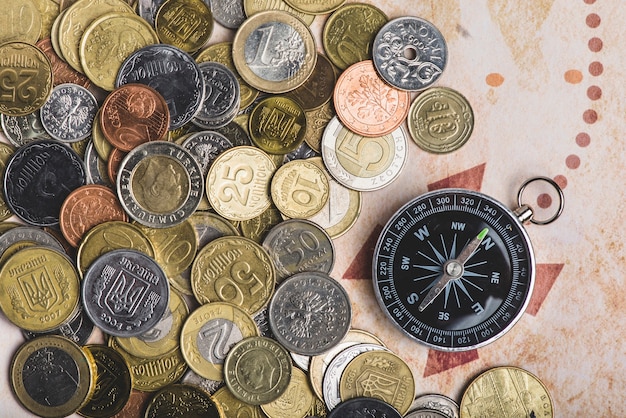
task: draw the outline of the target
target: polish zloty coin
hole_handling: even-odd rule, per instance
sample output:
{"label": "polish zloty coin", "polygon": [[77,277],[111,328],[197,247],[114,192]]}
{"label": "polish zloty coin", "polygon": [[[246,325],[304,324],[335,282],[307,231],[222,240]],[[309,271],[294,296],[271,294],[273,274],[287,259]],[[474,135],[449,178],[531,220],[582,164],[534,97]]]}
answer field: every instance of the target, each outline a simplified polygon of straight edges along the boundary
{"label": "polish zloty coin", "polygon": [[41,121],[44,128],[52,138],[62,142],[75,142],[87,138],[91,133],[98,106],[96,99],[90,91],[79,85],[67,83],[59,85],[54,88],[50,97],[41,109]]}
{"label": "polish zloty coin", "polygon": [[[447,418],[459,418],[459,405],[453,400],[446,396],[438,394],[425,394],[427,395],[422,395],[415,398],[411,406],[410,411],[407,417],[411,417],[416,418],[420,416],[417,413],[422,410],[428,410],[437,411]],[[410,415],[415,412],[415,416]]]}
{"label": "polish zloty coin", "polygon": [[209,169],[214,160],[223,152],[233,147],[233,145],[226,137],[219,133],[214,131],[200,131],[202,132],[192,133],[186,138],[182,144],[182,147],[186,149],[194,156],[201,167],[204,178],[208,175]]}
{"label": "polish zloty coin", "polygon": [[217,62],[207,61],[198,64],[203,77],[205,87],[203,104],[192,120],[193,123],[203,129],[214,129],[224,126],[233,120],[239,110],[240,104],[240,87],[236,76],[229,68],[224,65]]}
{"label": "polish zloty coin", "polygon": [[2,130],[4,134],[11,144],[18,147],[39,139],[52,139],[43,127],[41,122],[40,111],[38,110],[23,116],[10,116],[4,114],[0,115]]}

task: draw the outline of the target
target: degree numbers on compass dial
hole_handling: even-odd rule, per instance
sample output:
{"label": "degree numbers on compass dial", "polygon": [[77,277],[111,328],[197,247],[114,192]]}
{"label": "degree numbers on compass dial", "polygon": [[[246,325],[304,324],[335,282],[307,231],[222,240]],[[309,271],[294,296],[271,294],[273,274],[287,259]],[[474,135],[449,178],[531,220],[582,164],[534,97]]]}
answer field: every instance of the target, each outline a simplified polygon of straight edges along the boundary
{"label": "degree numbers on compass dial", "polygon": [[[534,258],[528,235],[514,213],[494,199],[481,193],[462,189],[445,189],[422,195],[407,203],[395,213],[384,228],[375,247],[373,263],[373,279],[376,296],[383,311],[407,335],[432,348],[445,351],[460,351],[473,349],[490,343],[508,331],[522,315],[529,301],[534,281]],[[441,280],[448,284],[429,304],[421,304],[431,289]],[[480,243],[468,258],[460,254],[472,241]]]}

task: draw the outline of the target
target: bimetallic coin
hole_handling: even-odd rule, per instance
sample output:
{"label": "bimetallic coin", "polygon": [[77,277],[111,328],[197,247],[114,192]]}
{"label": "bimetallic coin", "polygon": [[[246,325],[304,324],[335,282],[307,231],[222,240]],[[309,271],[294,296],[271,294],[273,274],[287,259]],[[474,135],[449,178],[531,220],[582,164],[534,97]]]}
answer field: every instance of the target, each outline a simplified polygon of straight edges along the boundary
{"label": "bimetallic coin", "polygon": [[328,413],[328,418],[359,418],[365,416],[369,418],[402,418],[403,415],[395,408],[383,400],[373,397],[359,397],[344,401]]}
{"label": "bimetallic coin", "polygon": [[14,0],[3,5],[3,11],[0,17],[0,44],[11,42],[23,42],[31,44],[35,44],[40,37],[43,21],[42,16],[35,2],[31,0]]}
{"label": "bimetallic coin", "polygon": [[268,93],[283,93],[294,89],[302,84],[313,72],[317,58],[314,38],[308,26],[297,17],[289,13],[280,11],[267,11],[252,15],[238,28],[233,41],[233,61],[241,77],[252,86]]}
{"label": "bimetallic coin", "polygon": [[201,72],[193,58],[185,52],[171,45],[155,44],[140,49],[131,54],[123,63],[119,70],[116,82],[116,88],[126,84],[136,83],[148,85],[161,94],[167,103],[170,113],[170,131],[179,128],[191,121],[202,105],[204,96],[204,81]]}
{"label": "bimetallic coin", "polygon": [[201,168],[203,176],[207,176],[211,165],[218,156],[223,152],[233,147],[233,145],[226,137],[219,133],[214,131],[202,131],[200,132],[190,134],[182,143],[182,147],[188,150],[196,159]]}
{"label": "bimetallic coin", "polygon": [[244,0],[211,0],[211,8],[215,21],[221,25],[229,29],[236,29],[240,27],[246,19],[246,15],[244,9]]}
{"label": "bimetallic coin", "polygon": [[62,142],[76,142],[86,138],[91,134],[93,124],[98,108],[97,101],[91,92],[83,87],[75,84],[68,83],[59,85],[54,88],[50,97],[41,108],[41,119],[42,125],[48,134],[53,138]]}
{"label": "bimetallic coin", "polygon": [[164,228],[176,225],[184,221],[197,209],[204,192],[204,186],[201,168],[194,157],[184,148],[173,143],[162,141],[154,141],[139,145],[126,155],[121,163],[117,177],[118,196],[122,205],[131,218],[143,225],[153,228]]}
{"label": "bimetallic coin", "polygon": [[405,121],[409,108],[410,96],[409,92],[397,89],[385,83],[378,75],[371,60],[365,60],[352,65],[345,70],[339,77],[336,84],[333,97],[337,116],[346,127],[357,134],[369,137],[377,137],[391,133],[399,127]]}
{"label": "bimetallic coin", "polygon": [[316,165],[305,160],[293,160],[283,165],[276,170],[271,183],[271,197],[275,205],[284,216],[291,218],[306,218],[314,215],[320,211],[328,201],[329,189],[328,178],[324,171]]}
{"label": "bimetallic coin", "polygon": [[93,332],[94,326],[93,322],[89,318],[84,311],[82,303],[79,303],[74,317],[70,319],[56,329],[44,332],[35,332],[23,330],[23,333],[26,339],[29,340],[42,336],[49,335],[57,335],[68,339],[81,346],[86,344]]}
{"label": "bimetallic coin", "polygon": [[374,39],[372,52],[374,65],[382,78],[391,85],[402,90],[418,91],[428,87],[438,80],[446,66],[448,55],[445,39],[439,30],[431,23],[421,18],[409,16],[394,19],[385,24],[378,32]]}
{"label": "bimetallic coin", "polygon": [[473,130],[474,120],[473,111],[467,99],[458,92],[452,89],[443,87],[435,87],[427,90],[420,94],[413,102],[410,107],[407,119],[409,134],[417,145],[425,151],[440,154],[452,152],[463,146],[469,139]]}
{"label": "bimetallic coin", "polygon": [[224,378],[226,385],[235,397],[251,405],[260,405],[269,403],[277,399],[288,389],[292,374],[292,364],[287,350],[276,341],[266,337],[250,337],[239,342],[229,351],[224,364]]}
{"label": "bimetallic coin", "polygon": [[475,378],[466,389],[460,402],[460,418],[466,418],[488,416],[496,416],[504,418],[511,418],[519,415],[520,408],[523,408],[525,414],[530,416],[545,417],[554,417],[554,407],[549,392],[543,383],[533,374],[517,367],[505,366],[490,369]]}
{"label": "bimetallic coin", "polygon": [[271,180],[276,167],[272,159],[264,152],[256,147],[246,146],[239,146],[227,150],[218,156],[211,166],[206,181],[207,196],[212,208],[219,214],[225,218],[231,220],[241,221],[254,218],[264,212],[270,205],[271,201],[269,196]]}
{"label": "bimetallic coin", "polygon": [[258,336],[259,332],[254,321],[250,315],[236,306],[225,302],[213,302],[199,307],[189,315],[183,326],[181,333],[181,348],[184,358],[191,369],[202,377],[218,381],[224,381],[223,367],[226,357],[234,345],[248,337]]}
{"label": "bimetallic coin", "polygon": [[270,256],[276,269],[277,281],[281,282],[288,277],[296,273],[306,271],[318,271],[329,274],[332,270],[334,263],[335,255],[333,243],[328,234],[315,223],[302,219],[290,219],[282,222],[272,228],[265,237],[262,244]]}
{"label": "bimetallic coin", "polygon": [[124,337],[140,336],[154,327],[162,318],[168,308],[170,290],[166,275],[158,264],[150,257],[135,250],[123,249],[108,252],[97,258],[90,266],[84,274],[82,290],[82,298],[86,312],[94,324],[110,335]]}
{"label": "bimetallic coin", "polygon": [[193,262],[191,273],[191,282],[194,295],[200,304],[219,302],[227,302],[235,305],[251,315],[257,312],[267,304],[273,293],[275,285],[275,271],[270,257],[265,249],[259,244],[245,237],[233,236],[228,236],[215,239],[202,248]]}
{"label": "bimetallic coin", "polygon": [[24,343],[13,356],[10,373],[12,389],[22,405],[31,412],[41,417],[54,417],[67,416],[79,410],[91,396],[95,388],[96,367],[92,356],[77,345],[65,338],[57,336],[43,336]]}
{"label": "bimetallic coin", "polygon": [[232,394],[226,386],[222,387],[213,394],[213,398],[218,405],[220,405],[223,413],[223,418],[266,418],[266,416],[258,405],[251,405],[241,401]]}
{"label": "bimetallic coin", "polygon": [[348,293],[340,284],[326,273],[318,272],[302,272],[293,275],[282,282],[277,289],[269,305],[269,318],[272,331],[278,341],[290,351],[305,355],[318,355],[338,344],[346,335],[350,327],[352,312]]}
{"label": "bimetallic coin", "polygon": [[321,145],[323,161],[331,176],[338,182],[348,188],[361,191],[370,191],[380,189],[388,185],[397,178],[406,162],[408,154],[407,150],[408,140],[402,126],[398,128],[389,134],[378,137],[368,137],[357,134],[348,129],[335,117],[330,122],[325,130]]}
{"label": "bimetallic coin", "polygon": [[[19,42],[10,42],[0,45],[0,56],[4,58],[0,62],[0,75],[3,81],[0,85],[0,113],[11,116],[25,116],[42,107],[49,97],[53,88],[53,79],[52,66],[47,56],[38,48],[31,44]],[[24,80],[28,80],[27,88],[23,84]],[[2,16],[7,16],[4,12]]]}
{"label": "bimetallic coin", "polygon": [[173,45],[188,53],[193,53],[207,43],[213,30],[213,16],[210,7],[206,3],[201,0],[166,0],[159,8],[155,20],[155,28],[158,36],[162,43]]}
{"label": "bimetallic coin", "polygon": [[291,378],[287,388],[278,398],[268,403],[262,404],[261,408],[268,417],[277,418],[303,418],[307,416],[314,404],[315,400],[315,396],[309,384],[307,376],[305,372],[297,368],[292,368]]}
{"label": "bimetallic coin", "polygon": [[408,417],[417,418],[422,416],[418,414],[425,410],[436,411],[441,414],[445,418],[459,418],[459,405],[453,400],[446,396],[438,394],[425,394],[427,395],[422,395],[415,398],[411,406],[410,411],[406,416]]}
{"label": "bimetallic coin", "polygon": [[306,130],[306,117],[304,112],[300,105],[292,99],[282,96],[273,96],[262,100],[254,106],[248,122],[250,136],[253,142],[261,149],[270,154],[286,154],[295,150],[302,144]]}
{"label": "bimetallic coin", "polygon": [[203,105],[192,120],[193,123],[203,129],[215,129],[226,125],[233,120],[239,110],[240,104],[240,89],[238,81],[233,71],[224,65],[217,62],[207,61],[198,64],[203,76],[205,88]]}
{"label": "bimetallic coin", "polygon": [[5,261],[0,270],[0,274],[3,279],[0,285],[0,308],[11,322],[23,329],[35,332],[42,332],[51,330],[59,327],[73,317],[76,312],[79,301],[80,284],[77,271],[69,257],[57,250],[41,246],[31,246],[18,251]]}
{"label": "bimetallic coin", "polygon": [[78,410],[79,414],[88,418],[107,418],[121,411],[130,398],[131,392],[131,374],[128,366],[125,360],[118,352],[111,348],[103,345],[88,345],[83,348],[89,352],[95,361],[96,366],[95,387],[93,394],[89,399],[87,403]]}
{"label": "bimetallic coin", "polygon": [[221,408],[216,404],[212,397],[200,389],[193,386],[182,384],[174,384],[162,389],[154,395],[147,407],[145,413],[145,418],[222,418],[222,413]]}
{"label": "bimetallic coin", "polygon": [[23,116],[10,116],[4,114],[0,115],[2,130],[7,139],[16,147],[20,147],[36,140],[45,139],[52,139],[42,126],[41,122],[40,111],[38,110]]}
{"label": "bimetallic coin", "polygon": [[322,36],[323,47],[330,61],[342,71],[355,63],[372,58],[372,43],[379,30],[388,22],[388,18],[383,11],[372,5],[364,3],[348,3],[333,12],[324,25]]}

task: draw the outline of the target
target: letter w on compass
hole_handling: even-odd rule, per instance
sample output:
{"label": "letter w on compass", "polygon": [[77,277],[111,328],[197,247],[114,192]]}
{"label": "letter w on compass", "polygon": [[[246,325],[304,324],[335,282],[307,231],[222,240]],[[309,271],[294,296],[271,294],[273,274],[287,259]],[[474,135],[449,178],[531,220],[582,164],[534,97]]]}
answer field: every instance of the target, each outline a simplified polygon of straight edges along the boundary
{"label": "letter w on compass", "polygon": [[121,270],[110,287],[105,299],[104,303],[113,314],[120,317],[132,317],[135,313],[140,303],[151,285],[139,277],[134,275],[127,271]]}

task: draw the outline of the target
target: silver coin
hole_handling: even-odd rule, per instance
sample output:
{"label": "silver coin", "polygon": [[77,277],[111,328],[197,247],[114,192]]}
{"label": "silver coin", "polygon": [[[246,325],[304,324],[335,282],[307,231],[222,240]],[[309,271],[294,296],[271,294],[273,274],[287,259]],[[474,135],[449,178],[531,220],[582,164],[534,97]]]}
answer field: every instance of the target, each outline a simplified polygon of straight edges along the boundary
{"label": "silver coin", "polygon": [[41,114],[41,122],[43,127],[52,138],[63,142],[76,142],[87,138],[91,133],[94,120],[98,110],[98,105],[94,96],[90,91],[83,87],[72,83],[66,83],[55,86],[49,98],[40,110]]}
{"label": "silver coin", "polygon": [[181,380],[181,383],[187,384],[198,387],[208,393],[212,395],[219,389],[224,386],[224,382],[205,378],[197,374],[193,370],[189,369],[183,376]]}
{"label": "silver coin", "polygon": [[290,219],[279,223],[268,232],[263,240],[262,245],[267,251],[274,264],[277,282],[279,282],[296,273],[317,271],[325,273],[331,273],[335,258],[334,246],[332,240],[325,230],[313,222],[303,219]]}
{"label": "silver coin", "polygon": [[283,160],[283,164],[297,159],[306,159],[316,157],[320,155],[314,150],[304,141],[297,149],[289,153],[285,154]]}
{"label": "silver coin", "polygon": [[447,418],[449,416],[437,410],[423,409],[412,411],[408,413],[403,417],[407,418]]}
{"label": "silver coin", "polygon": [[402,415],[392,406],[386,402],[377,398],[365,397],[357,397],[342,402],[329,412],[326,418],[359,418],[363,417],[372,418],[402,418]]}
{"label": "silver coin", "polygon": [[24,337],[29,340],[46,335],[58,335],[66,338],[81,346],[86,344],[93,332],[94,327],[93,323],[86,314],[81,304],[79,304],[75,315],[68,321],[60,327],[50,331],[44,332],[34,332],[26,330],[23,330]]}
{"label": "silver coin", "polygon": [[114,187],[109,178],[107,166],[106,162],[99,156],[91,140],[90,139],[85,149],[84,159],[86,174],[86,182],[89,184],[94,184],[103,185],[112,188]]}
{"label": "silver coin", "polygon": [[252,142],[248,134],[237,122],[231,122],[226,125],[222,127],[216,129],[216,131],[220,133],[226,137],[234,146],[251,146]]}
{"label": "silver coin", "polygon": [[108,334],[120,337],[137,337],[147,332],[157,324],[167,311],[169,304],[169,286],[167,278],[162,268],[150,257],[138,251],[127,249],[121,249],[108,252],[97,258],[86,271],[83,278],[82,297],[85,311],[94,324]]}
{"label": "silver coin", "polygon": [[268,307],[266,306],[254,315],[253,318],[256,325],[259,330],[261,336],[270,338],[275,339],[271,330],[269,322],[268,311]]}
{"label": "silver coin", "polygon": [[138,12],[141,17],[149,23],[154,29],[155,25],[155,21],[157,13],[160,7],[166,0],[138,0]]}
{"label": "silver coin", "polygon": [[233,147],[233,145],[228,139],[218,132],[212,131],[201,131],[189,135],[182,144],[182,147],[189,151],[193,155],[200,166],[203,176],[207,176],[211,165],[217,156],[228,149]]}
{"label": "silver coin", "polygon": [[307,371],[309,367],[311,359],[311,357],[309,356],[299,354],[291,352],[290,351],[290,355],[295,365],[301,369],[305,371]]}
{"label": "silver coin", "polygon": [[320,354],[338,344],[349,331],[352,313],[348,294],[340,284],[326,273],[318,272],[304,272],[297,273],[283,281],[277,289],[269,305],[269,320],[271,329],[276,339],[288,350],[298,354],[311,356]]}
{"label": "silver coin", "polygon": [[336,116],[330,120],[323,133],[321,145],[322,156],[327,170],[336,181],[348,188],[360,191],[369,191],[381,189],[388,185],[398,177],[407,160],[408,137],[401,126],[389,134],[381,137],[364,137],[352,132],[343,125]]}
{"label": "silver coin", "polygon": [[179,224],[192,215],[200,203],[204,192],[204,183],[201,167],[191,153],[181,146],[174,143],[163,141],[154,141],[142,144],[130,151],[120,164],[117,180],[117,187],[118,195],[121,205],[131,218],[143,225],[153,228],[164,228]]}
{"label": "silver coin", "polygon": [[439,30],[431,23],[418,17],[407,16],[391,20],[382,27],[374,38],[372,54],[374,64],[380,76],[391,85],[399,89],[414,91],[425,89],[437,81],[443,72],[447,63],[448,53],[445,39]]}
{"label": "silver coin", "polygon": [[324,373],[323,382],[323,397],[328,409],[332,410],[341,402],[340,391],[340,379],[349,362],[355,358],[360,354],[371,351],[390,351],[382,346],[374,344],[355,344],[343,350],[334,357],[328,365]]}
{"label": "silver coin", "polygon": [[221,25],[229,29],[237,29],[246,19],[246,15],[244,9],[244,0],[211,0],[211,9],[215,20]]}
{"label": "silver coin", "polygon": [[3,132],[12,145],[19,147],[38,139],[52,139],[42,126],[41,121],[40,110],[39,110],[24,116],[11,116],[4,114],[0,115],[0,119]]}
{"label": "silver coin", "polygon": [[[421,417],[417,412],[424,410],[436,411],[441,414],[446,418],[459,418],[460,413],[458,404],[453,400],[446,396],[438,394],[427,394],[415,398],[414,402],[412,404],[406,417],[410,417],[414,418]],[[415,415],[411,414],[415,413]]]}
{"label": "silver coin", "polygon": [[193,123],[204,129],[214,129],[225,125],[232,121],[239,111],[240,99],[240,87],[234,72],[224,65],[217,62],[208,61],[198,64],[198,65],[204,79],[204,100],[202,105],[198,112],[192,120]]}
{"label": "silver coin", "polygon": [[116,81],[115,87],[131,83],[138,83],[150,86],[161,94],[167,103],[170,114],[170,130],[179,128],[191,121],[203,104],[204,92],[204,79],[198,66],[193,57],[180,49],[170,45],[162,44],[154,44],[139,49],[126,58],[119,70]]}
{"label": "silver coin", "polygon": [[65,254],[65,249],[57,239],[51,234],[40,228],[33,226],[18,226],[8,230],[0,235],[0,256],[12,245],[18,242],[23,241],[33,242],[37,244],[49,247],[59,251]]}

